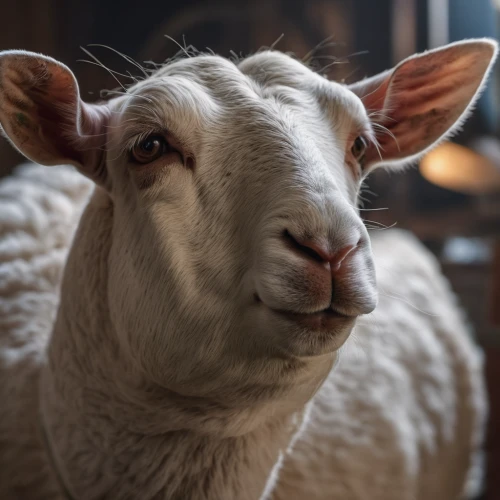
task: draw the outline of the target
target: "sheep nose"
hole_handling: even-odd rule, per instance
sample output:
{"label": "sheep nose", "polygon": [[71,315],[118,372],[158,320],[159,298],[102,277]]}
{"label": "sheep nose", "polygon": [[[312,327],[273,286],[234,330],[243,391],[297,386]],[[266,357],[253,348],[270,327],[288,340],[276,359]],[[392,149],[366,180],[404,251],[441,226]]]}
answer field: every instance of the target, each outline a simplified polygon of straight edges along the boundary
{"label": "sheep nose", "polygon": [[332,277],[340,271],[347,257],[352,255],[353,252],[358,248],[358,244],[352,245],[347,245],[334,252],[330,251],[327,247],[327,245],[316,240],[301,238],[294,236],[287,230],[285,233],[285,237],[294,250],[299,253],[308,258],[321,263],[326,263],[330,265]]}

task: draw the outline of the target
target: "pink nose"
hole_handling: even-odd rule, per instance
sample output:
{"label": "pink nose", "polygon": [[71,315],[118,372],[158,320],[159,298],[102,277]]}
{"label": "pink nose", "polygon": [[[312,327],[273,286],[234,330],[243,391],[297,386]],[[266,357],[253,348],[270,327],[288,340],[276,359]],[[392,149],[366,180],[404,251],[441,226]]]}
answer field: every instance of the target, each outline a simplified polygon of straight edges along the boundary
{"label": "pink nose", "polygon": [[324,244],[308,239],[297,238],[287,231],[286,230],[285,236],[295,249],[306,256],[320,262],[329,263],[332,275],[333,276],[341,269],[344,262],[346,262],[346,258],[352,254],[357,249],[357,245],[348,245],[335,252],[331,252]]}

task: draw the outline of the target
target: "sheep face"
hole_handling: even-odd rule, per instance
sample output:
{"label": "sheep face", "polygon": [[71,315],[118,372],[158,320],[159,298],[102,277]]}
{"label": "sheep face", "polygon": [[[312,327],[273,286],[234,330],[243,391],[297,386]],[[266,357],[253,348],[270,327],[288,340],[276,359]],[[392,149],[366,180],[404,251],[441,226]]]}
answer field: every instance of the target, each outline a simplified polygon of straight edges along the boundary
{"label": "sheep face", "polygon": [[[255,377],[255,367],[272,359],[297,360],[331,355],[346,341],[358,316],[373,311],[377,300],[374,269],[368,235],[356,208],[361,182],[377,164],[400,164],[421,154],[459,124],[481,86],[496,54],[496,44],[483,40],[456,44],[406,60],[394,69],[349,87],[325,80],[291,57],[275,52],[263,52],[235,64],[217,56],[201,56],[173,62],[106,103],[92,106],[81,102],[76,82],[69,69],[49,58],[22,52],[5,52],[0,59],[0,121],[11,141],[30,158],[43,164],[72,163],[104,189],[114,206],[107,288],[111,321],[123,348],[152,378],[187,391]],[[266,377],[280,376],[265,370]]]}
{"label": "sheep face", "polygon": [[[218,364],[220,353],[234,350],[260,357],[273,352],[284,352],[294,355],[316,355],[334,351],[346,340],[357,315],[370,312],[376,304],[375,278],[367,232],[355,208],[363,171],[357,157],[374,134],[361,99],[344,87],[326,81],[289,57],[278,54],[262,54],[244,62],[240,68],[219,57],[202,57],[180,61],[133,88],[115,103],[108,134],[107,166],[115,208],[115,229],[110,259],[113,321],[134,352],[151,349],[163,361],[173,356],[172,363],[192,358],[199,367],[211,355]],[[260,82],[258,71],[264,63],[283,66],[266,76],[277,81]]]}

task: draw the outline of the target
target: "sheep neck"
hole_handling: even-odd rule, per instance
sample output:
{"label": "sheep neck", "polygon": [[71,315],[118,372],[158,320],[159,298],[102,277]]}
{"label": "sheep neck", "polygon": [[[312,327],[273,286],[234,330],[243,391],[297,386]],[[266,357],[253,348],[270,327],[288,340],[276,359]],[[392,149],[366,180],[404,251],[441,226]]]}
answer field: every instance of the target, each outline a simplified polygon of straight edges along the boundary
{"label": "sheep neck", "polygon": [[[111,237],[112,209],[105,196],[97,192],[83,217],[69,258],[63,283],[61,303],[48,350],[48,362],[42,374],[41,389],[41,410],[57,469],[73,498],[168,498],[173,500],[178,498],[257,499],[263,496],[269,477],[274,477],[273,470],[279,466],[282,455],[303,421],[304,407],[278,412],[263,407],[259,411],[229,407],[223,413],[213,411],[214,401],[185,398],[148,382],[121,356],[107,311],[105,290],[107,245]],[[87,248],[88,241],[101,241],[100,247]]]}

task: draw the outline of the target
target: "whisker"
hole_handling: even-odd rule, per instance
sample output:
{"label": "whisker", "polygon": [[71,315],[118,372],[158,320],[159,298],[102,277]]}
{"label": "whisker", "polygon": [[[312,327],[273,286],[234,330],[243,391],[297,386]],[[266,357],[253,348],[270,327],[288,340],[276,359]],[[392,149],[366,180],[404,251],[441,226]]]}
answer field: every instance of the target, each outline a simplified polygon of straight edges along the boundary
{"label": "whisker", "polygon": [[381,152],[381,148],[383,151],[383,149],[378,142],[379,141],[374,140],[373,143],[374,146],[381,161],[383,161],[383,158]]}
{"label": "whisker", "polygon": [[[339,42],[335,41],[331,41],[325,43],[320,47],[316,50],[324,50],[330,48],[336,47],[340,45],[344,45],[346,44]],[[317,56],[313,54],[314,55],[310,56],[309,60],[314,60]]]}
{"label": "whisker", "polygon": [[136,78],[138,77],[133,76],[131,72],[127,70],[127,74],[129,75],[129,79],[130,78],[135,82],[133,83],[137,83],[143,79]]}
{"label": "whisker", "polygon": [[439,315],[431,313],[427,311],[425,311],[419,308],[413,304],[408,300],[400,296],[387,294],[379,291],[379,294],[385,297],[390,298],[401,301],[421,313],[431,317],[440,317]]}
{"label": "whisker", "polygon": [[232,57],[234,63],[237,63],[240,59],[240,58],[236,53],[235,51],[231,49],[229,52]]}
{"label": "whisker", "polygon": [[346,56],[345,59],[348,59],[352,57],[357,57],[361,55],[364,55],[369,54],[369,50],[361,50],[363,51],[358,51],[353,53]]}
{"label": "whisker", "polygon": [[150,98],[146,96],[139,94],[131,94],[126,92],[122,92],[113,90],[105,90],[108,94],[115,95],[119,95],[128,97],[132,99],[135,98],[141,98],[145,100],[149,103],[151,104],[155,104],[153,100]]}
{"label": "whisker", "polygon": [[284,35],[284,33],[282,33],[271,45],[268,50],[274,50],[278,43],[283,39]]}
{"label": "whisker", "polygon": [[385,229],[389,229],[393,227],[398,223],[396,222],[389,226],[387,226],[384,224],[376,221],[372,221],[367,219],[363,219],[363,222],[367,222],[371,224],[373,224],[380,228]]}
{"label": "whisker", "polygon": [[164,35],[164,36],[178,46],[182,52],[186,55],[186,57],[190,58],[191,56],[186,48],[184,47],[175,40],[175,39],[168,35]]}
{"label": "whisker", "polygon": [[149,69],[145,68],[145,71],[151,73],[162,67],[163,67],[164,64],[162,63],[156,63],[151,60],[147,60],[142,62],[145,64],[150,65],[154,67],[154,69]]}
{"label": "whisker", "polygon": [[[126,78],[131,78],[135,80],[135,78],[131,75],[127,75],[114,70],[112,70],[108,68],[106,68],[109,72]],[[97,66],[102,68],[103,67],[102,64],[100,64],[94,61],[91,61],[83,59],[77,59],[76,63],[77,62],[82,62]]]}
{"label": "whisker", "polygon": [[126,89],[120,81],[115,75],[112,70],[111,70],[104,65],[100,60],[89,51],[83,47],[81,46],[80,45],[81,50],[82,50],[95,61],[110,74],[117,82],[121,88],[125,91],[126,91]]}
{"label": "whisker", "polygon": [[[384,84],[383,80],[380,84],[380,85],[370,92],[366,94],[361,97],[361,100],[363,100],[375,93],[384,85]],[[362,81],[361,82],[362,84]]]}
{"label": "whisker", "polygon": [[367,226],[366,227],[368,231],[384,231],[393,227],[397,225],[396,224],[395,222],[393,225],[386,228],[377,227],[373,227]]}
{"label": "whisker", "polygon": [[399,151],[400,151],[400,147],[397,139],[395,135],[386,127],[377,122],[373,122],[372,124],[374,127],[379,129],[384,133],[390,136],[395,142],[397,146]]}
{"label": "whisker", "polygon": [[115,53],[124,59],[128,62],[136,67],[143,73],[146,78],[150,76],[148,74],[145,70],[141,65],[129,56],[126,55],[113,48],[106,45],[100,44],[90,44],[87,46],[95,47],[99,47],[107,49]]}
{"label": "whisker", "polygon": [[348,62],[349,61],[344,61],[336,60],[326,65],[318,70],[318,71],[316,72],[320,74],[325,72],[330,68],[336,65],[347,64]]}
{"label": "whisker", "polygon": [[329,43],[334,37],[334,35],[331,35],[326,38],[320,42],[312,49],[302,58],[302,62],[308,62],[311,58],[317,51],[322,49],[325,48],[325,44]]}
{"label": "whisker", "polygon": [[397,120],[387,115],[381,111],[372,111],[368,113],[368,117],[370,118],[374,117],[378,117],[382,118],[383,121],[389,120],[395,122],[397,122]]}
{"label": "whisker", "polygon": [[319,55],[314,57],[314,59],[319,60],[325,59],[328,60],[340,61],[342,59],[338,57],[333,55],[325,54],[323,55]]}
{"label": "whisker", "polygon": [[360,68],[360,66],[358,66],[356,67],[344,77],[342,81],[343,83],[354,75]]}

